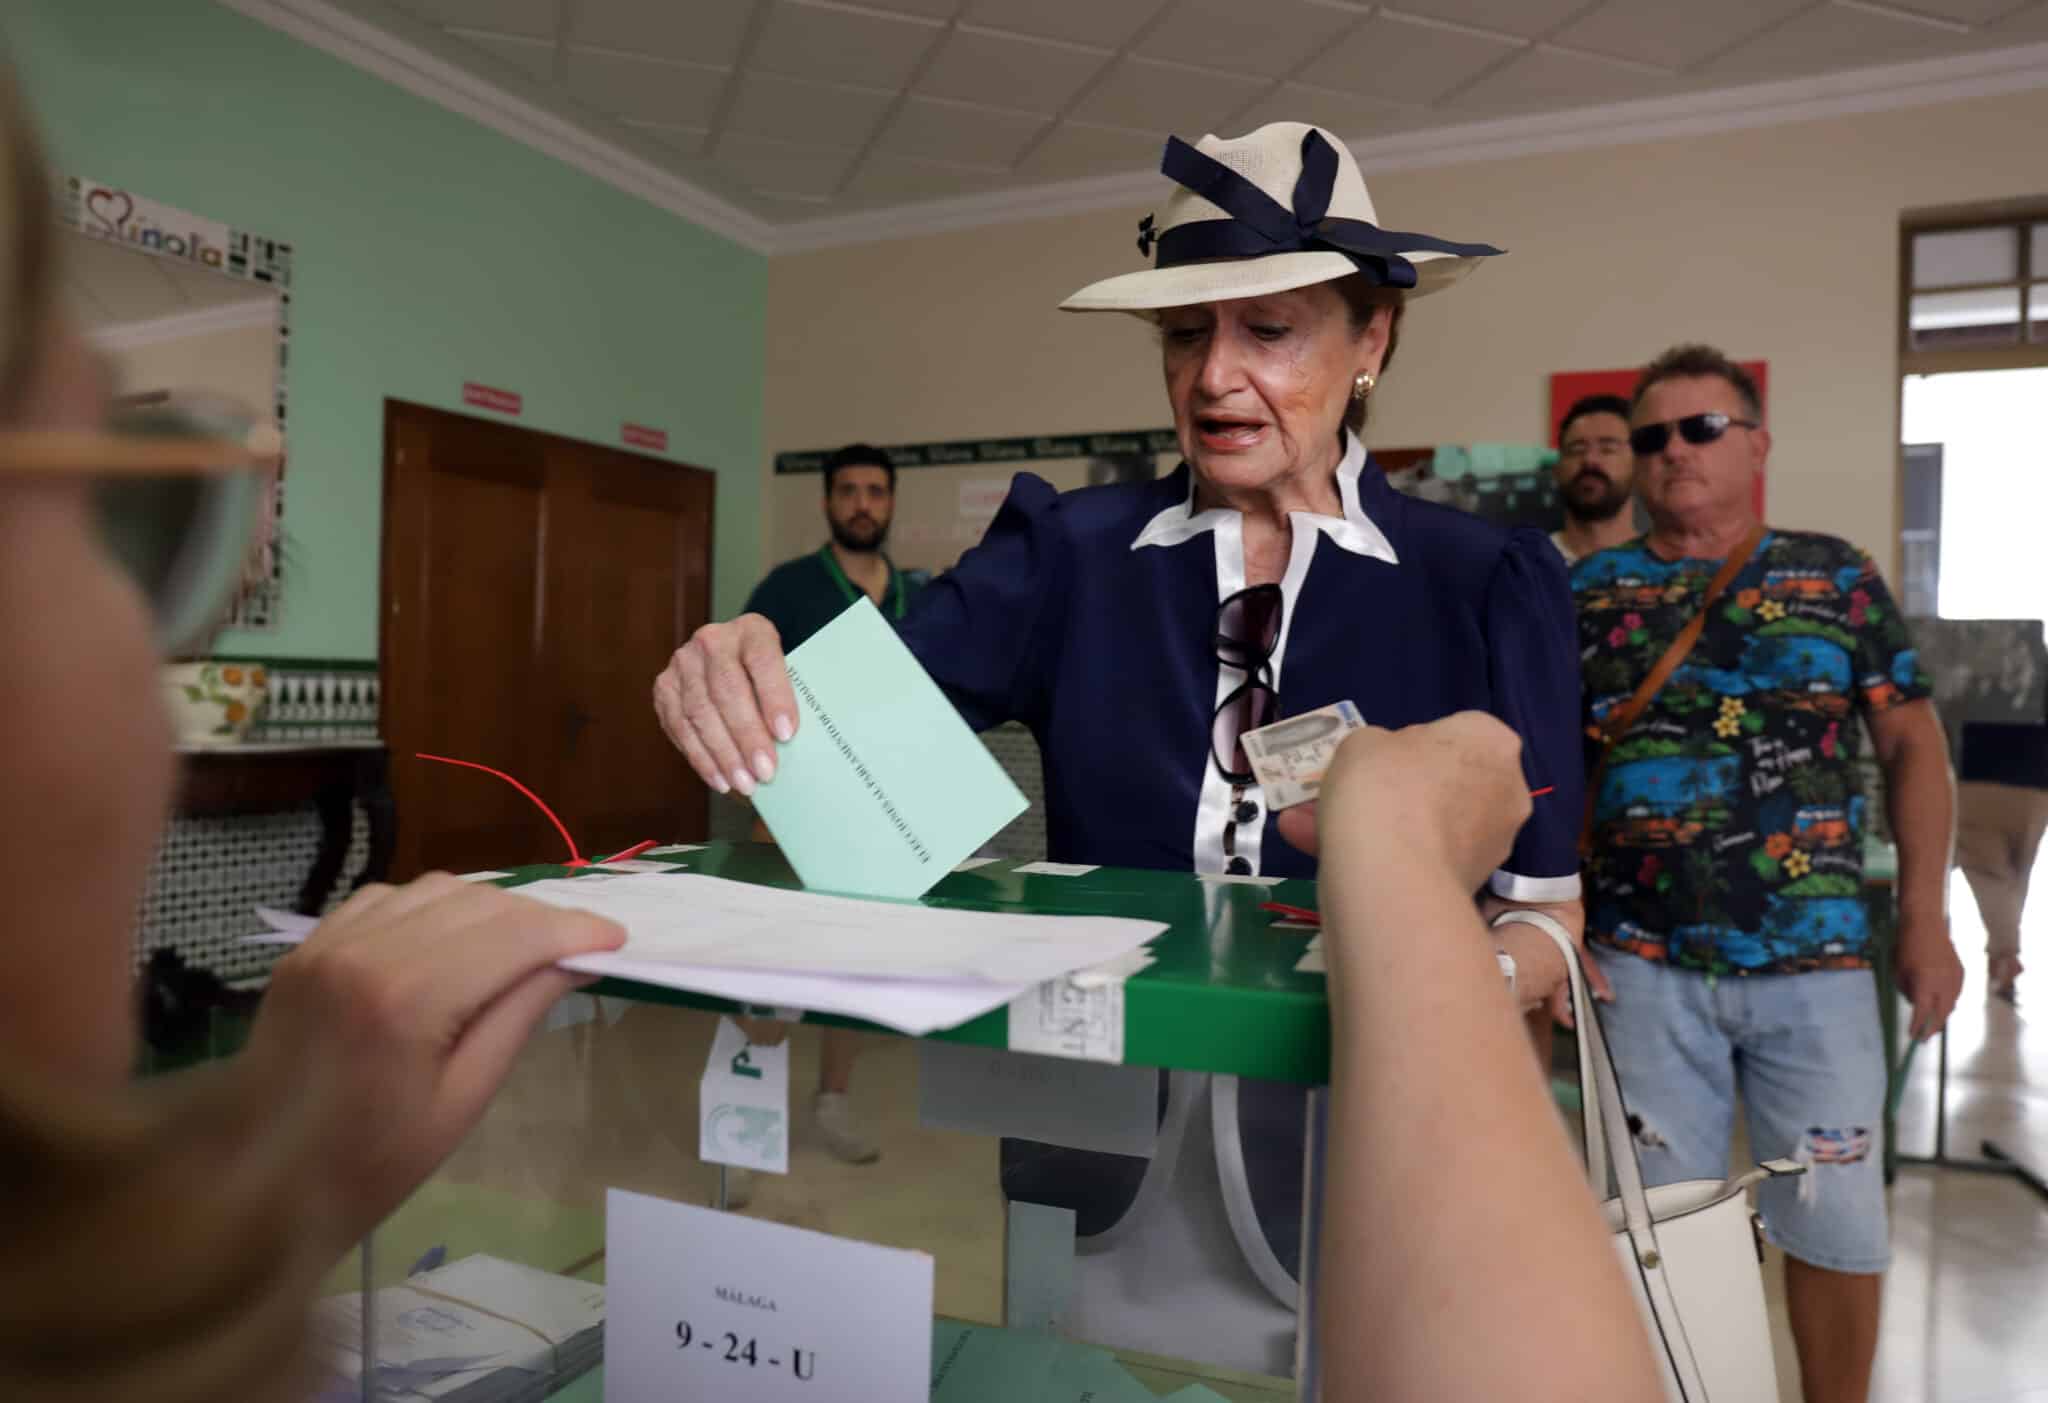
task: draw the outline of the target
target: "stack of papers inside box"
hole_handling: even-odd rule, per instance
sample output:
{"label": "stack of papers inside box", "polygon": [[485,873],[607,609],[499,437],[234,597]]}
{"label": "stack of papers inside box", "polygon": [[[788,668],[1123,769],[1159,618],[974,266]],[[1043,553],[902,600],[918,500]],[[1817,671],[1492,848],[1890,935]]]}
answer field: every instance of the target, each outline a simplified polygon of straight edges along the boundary
{"label": "stack of papers inside box", "polygon": [[[478,1253],[375,1293],[375,1354],[371,1397],[382,1400],[434,1400],[438,1403],[539,1403],[602,1361],[604,1287]],[[315,1308],[315,1330],[331,1371],[318,1403],[362,1399],[361,1295],[353,1293],[324,1299]]]}
{"label": "stack of papers inside box", "polygon": [[[1109,1351],[1037,1331],[1013,1330],[941,1320],[934,1322],[931,1403],[1160,1403],[1151,1389],[1130,1375]],[[1220,1395],[1196,1383],[1171,1394],[1164,1403],[1227,1403]]]}

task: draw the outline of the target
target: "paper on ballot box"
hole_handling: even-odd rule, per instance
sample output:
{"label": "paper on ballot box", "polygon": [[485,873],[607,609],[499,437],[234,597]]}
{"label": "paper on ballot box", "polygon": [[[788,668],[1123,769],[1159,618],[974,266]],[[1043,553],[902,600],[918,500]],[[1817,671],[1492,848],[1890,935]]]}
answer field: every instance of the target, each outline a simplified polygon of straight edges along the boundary
{"label": "paper on ballot box", "polygon": [[799,714],[796,735],[779,746],[774,778],[753,795],[753,805],[807,889],[912,900],[920,897],[1028,807],[1029,803],[869,600],[862,598],[790,654],[786,663]]}
{"label": "paper on ballot box", "polygon": [[[776,889],[692,874],[547,879],[518,888],[518,896],[609,917],[625,927],[629,941],[614,955],[625,960],[805,974],[1029,985],[1126,955],[1165,929],[1164,924],[1110,917],[1054,917],[1005,912],[977,912]],[[605,971],[586,957],[575,957],[565,967]]]}

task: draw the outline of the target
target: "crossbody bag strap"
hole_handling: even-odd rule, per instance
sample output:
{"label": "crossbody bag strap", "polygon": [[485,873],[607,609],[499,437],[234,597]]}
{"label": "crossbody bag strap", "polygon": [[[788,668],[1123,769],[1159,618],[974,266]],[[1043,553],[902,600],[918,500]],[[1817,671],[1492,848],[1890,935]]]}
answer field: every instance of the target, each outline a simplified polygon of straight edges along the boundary
{"label": "crossbody bag strap", "polygon": [[1767,530],[1760,522],[1713,575],[1698,607],[1626,703],[1587,733],[1600,742],[1600,751],[1586,788],[1580,840],[1581,858],[1589,855],[1598,794],[1610,750],[1630,729],[1697,644],[1712,608],[1755,554]]}

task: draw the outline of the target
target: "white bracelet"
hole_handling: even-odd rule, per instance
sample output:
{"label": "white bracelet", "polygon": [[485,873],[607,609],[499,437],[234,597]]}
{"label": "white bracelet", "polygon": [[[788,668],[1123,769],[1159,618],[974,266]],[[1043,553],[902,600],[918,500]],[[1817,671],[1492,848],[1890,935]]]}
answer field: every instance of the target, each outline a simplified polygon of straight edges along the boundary
{"label": "white bracelet", "polygon": [[[1509,923],[1522,923],[1531,925],[1559,940],[1574,943],[1565,927],[1553,917],[1544,912],[1531,909],[1514,908],[1501,912],[1491,921],[1491,927],[1496,930]],[[1497,950],[1496,954],[1507,980],[1511,996],[1516,992],[1516,969],[1513,957],[1503,950]]]}

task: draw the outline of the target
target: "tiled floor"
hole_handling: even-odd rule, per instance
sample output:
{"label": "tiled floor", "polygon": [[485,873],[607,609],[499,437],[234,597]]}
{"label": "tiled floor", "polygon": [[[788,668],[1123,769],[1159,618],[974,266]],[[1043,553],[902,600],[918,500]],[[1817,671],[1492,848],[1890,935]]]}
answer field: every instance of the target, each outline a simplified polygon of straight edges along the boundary
{"label": "tiled floor", "polygon": [[[1901,1166],[1892,1197],[1894,1263],[1886,1285],[1885,1312],[1872,1403],[2048,1403],[2048,1203],[2012,1177],[1933,1167]],[[1986,1137],[2041,1172],[2048,1173],[2048,918],[2048,902],[2029,926],[2027,943],[2038,968],[2021,979],[2019,1008],[1984,999],[1981,932],[1967,888],[1958,880],[1952,896],[1957,944],[1964,953],[1969,983],[1949,1031],[1948,1155],[1978,1161]],[[1929,1044],[1917,1056],[1898,1120],[1901,1151],[1924,1155],[1933,1153],[1939,1044]],[[1783,1403],[1802,1398],[1788,1350],[1780,1353]],[[1787,1345],[1774,1272],[1770,1279],[1783,1342]]]}

